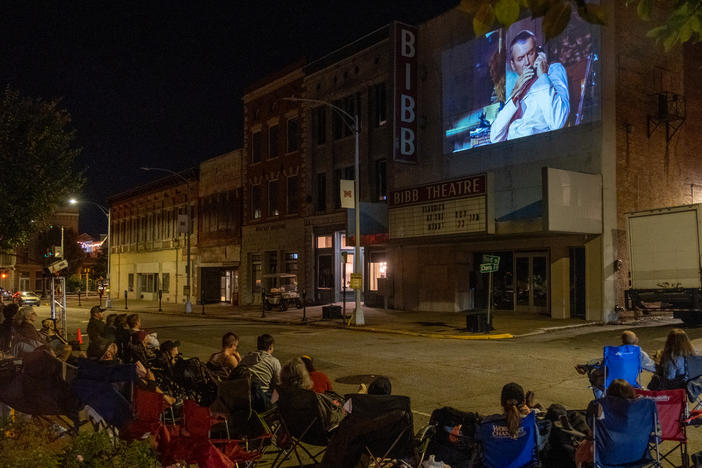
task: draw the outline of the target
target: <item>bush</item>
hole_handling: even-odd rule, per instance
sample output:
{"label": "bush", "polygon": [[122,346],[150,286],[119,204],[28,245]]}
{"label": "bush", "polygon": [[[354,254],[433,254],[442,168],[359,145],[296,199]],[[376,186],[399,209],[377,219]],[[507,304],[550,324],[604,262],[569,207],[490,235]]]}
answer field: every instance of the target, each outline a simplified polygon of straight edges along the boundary
{"label": "bush", "polygon": [[73,443],[64,450],[62,466],[66,468],[127,468],[136,467],[151,468],[157,466],[157,462],[149,441],[135,441],[130,443],[120,440],[112,441],[106,431],[99,432],[85,432],[74,438]]}
{"label": "bush", "polygon": [[2,466],[6,468],[26,468],[41,467],[51,468],[60,466],[60,461],[55,449],[45,441],[50,440],[50,434],[48,430],[30,421],[23,421],[15,423],[3,420],[0,424],[0,452],[2,459]]}

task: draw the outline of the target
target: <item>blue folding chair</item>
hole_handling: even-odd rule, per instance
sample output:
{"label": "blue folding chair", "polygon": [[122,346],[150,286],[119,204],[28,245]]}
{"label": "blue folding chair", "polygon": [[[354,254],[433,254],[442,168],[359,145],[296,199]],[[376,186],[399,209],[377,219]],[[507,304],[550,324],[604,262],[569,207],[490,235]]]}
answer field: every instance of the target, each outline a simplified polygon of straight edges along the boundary
{"label": "blue folding chair", "polygon": [[605,379],[604,380],[604,387],[605,393],[613,380],[618,379],[622,379],[626,381],[635,388],[640,388],[639,380],[639,376],[641,372],[641,350],[639,346],[635,345],[623,345],[619,346],[608,346],[604,347],[603,362]]}
{"label": "blue folding chair", "polygon": [[504,417],[489,417],[478,427],[477,438],[481,443],[483,464],[487,468],[522,468],[538,464],[537,439],[536,413],[532,412],[522,419],[518,433],[516,437],[512,437],[509,432]]}
{"label": "blue folding chair", "polygon": [[[615,397],[606,397],[595,401],[602,407],[603,416],[600,420],[594,414],[592,423],[594,444],[594,464],[596,468],[617,468],[626,467],[630,468],[648,466],[661,467],[658,444],[659,439],[656,402],[648,398],[640,398],[631,400]],[[649,441],[654,445],[655,459],[651,456],[649,448]]]}

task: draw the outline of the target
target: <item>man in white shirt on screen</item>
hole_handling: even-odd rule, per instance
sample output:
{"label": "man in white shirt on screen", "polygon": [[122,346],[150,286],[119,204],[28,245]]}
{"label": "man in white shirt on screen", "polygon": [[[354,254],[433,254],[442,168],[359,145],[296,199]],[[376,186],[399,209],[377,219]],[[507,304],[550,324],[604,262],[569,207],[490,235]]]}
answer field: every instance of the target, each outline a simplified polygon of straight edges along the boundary
{"label": "man in white shirt on screen", "polygon": [[518,76],[514,89],[504,105],[491,125],[490,138],[493,143],[517,138],[562,128],[566,123],[569,113],[569,93],[565,68],[559,63],[548,64],[546,54],[537,48],[536,39],[533,33],[524,29],[514,37],[509,48],[511,68]]}

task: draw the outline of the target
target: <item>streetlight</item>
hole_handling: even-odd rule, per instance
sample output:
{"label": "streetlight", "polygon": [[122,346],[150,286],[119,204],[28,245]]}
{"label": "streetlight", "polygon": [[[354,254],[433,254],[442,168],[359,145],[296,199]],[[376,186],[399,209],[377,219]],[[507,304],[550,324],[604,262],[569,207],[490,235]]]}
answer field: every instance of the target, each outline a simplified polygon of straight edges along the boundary
{"label": "streetlight", "polygon": [[[111,208],[107,208],[102,205],[92,201],[86,200],[79,200],[72,198],[68,200],[72,206],[81,203],[87,203],[96,206],[107,218],[108,227],[107,234],[107,272],[106,278],[108,287],[110,288],[110,292],[107,296],[106,301],[106,308],[111,308],[111,289],[110,276],[111,266],[110,262],[111,240]],[[87,290],[87,284],[86,286],[86,292]]]}
{"label": "streetlight", "polygon": [[[354,190],[355,222],[355,240],[354,273],[357,275],[361,273],[360,243],[360,203],[359,199],[360,195],[359,180],[360,169],[359,168],[359,138],[360,130],[357,110],[353,116],[343,109],[327,101],[315,99],[287,97],[282,100],[294,102],[305,102],[327,106],[337,113],[346,127],[354,133],[355,137],[355,167]],[[365,324],[363,312],[360,305],[361,289],[359,288],[355,290],[355,308],[352,320],[355,325],[359,326]]]}
{"label": "streetlight", "polygon": [[190,297],[191,293],[191,243],[190,239],[191,229],[190,206],[189,202],[190,192],[190,181],[180,174],[172,170],[164,168],[148,167],[140,167],[141,170],[148,171],[159,171],[168,173],[182,179],[186,184],[186,209],[188,218],[187,233],[187,242],[186,253],[187,257],[186,272],[186,286],[188,292],[185,305],[185,313],[188,314],[192,313],[192,305]]}

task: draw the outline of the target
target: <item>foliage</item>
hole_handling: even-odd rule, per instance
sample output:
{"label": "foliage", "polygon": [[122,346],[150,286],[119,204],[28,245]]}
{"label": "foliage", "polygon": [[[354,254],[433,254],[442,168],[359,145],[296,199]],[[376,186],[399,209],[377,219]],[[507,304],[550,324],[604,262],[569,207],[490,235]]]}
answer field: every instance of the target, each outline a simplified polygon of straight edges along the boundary
{"label": "foliage", "polygon": [[66,287],[67,291],[74,292],[76,292],[82,289],[82,285],[83,283],[79,276],[76,274],[72,274],[66,281]]}
{"label": "foliage", "polygon": [[97,260],[94,267],[94,276],[98,277],[107,278],[107,252],[108,244],[109,243],[105,242],[97,257]]}
{"label": "foliage", "polygon": [[6,468],[18,468],[41,467],[51,468],[60,466],[58,457],[54,448],[46,443],[50,435],[46,429],[27,421],[12,423],[8,421],[0,422],[0,452],[2,459],[2,466]]}
{"label": "foliage", "polygon": [[29,420],[21,421],[14,423],[8,421],[0,422],[0,465],[4,468],[126,468],[138,467],[149,468],[158,466],[156,455],[149,440],[129,442],[111,439],[107,432],[103,431],[98,432],[86,431],[71,439],[61,438],[62,443],[46,443],[53,438],[50,430]]}
{"label": "foliage", "polygon": [[[516,21],[523,12],[529,12],[533,18],[543,17],[543,30],[547,40],[560,34],[565,28],[570,20],[573,11],[577,11],[581,19],[593,24],[605,24],[606,16],[603,7],[597,3],[590,3],[586,0],[461,0],[458,8],[473,16],[473,29],[477,36],[483,35],[499,26],[508,26]],[[677,45],[691,41],[698,42],[702,36],[702,2],[698,0],[671,0],[667,2],[658,2],[654,0],[614,0],[625,1],[627,6],[636,5],[637,13],[642,20],[649,21],[652,17],[659,18],[660,24],[652,28],[647,35],[668,50]]]}
{"label": "foliage", "polygon": [[64,204],[70,194],[77,192],[84,180],[74,167],[80,150],[74,146],[74,131],[69,128],[71,118],[67,111],[59,107],[59,102],[21,96],[19,92],[8,87],[0,95],[0,166],[2,170],[2,182],[0,186],[0,249],[11,249],[27,241],[36,226],[40,226],[55,211],[56,207]]}

